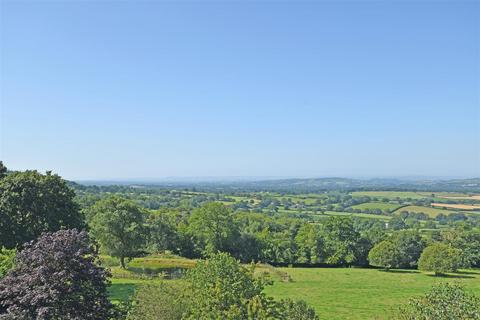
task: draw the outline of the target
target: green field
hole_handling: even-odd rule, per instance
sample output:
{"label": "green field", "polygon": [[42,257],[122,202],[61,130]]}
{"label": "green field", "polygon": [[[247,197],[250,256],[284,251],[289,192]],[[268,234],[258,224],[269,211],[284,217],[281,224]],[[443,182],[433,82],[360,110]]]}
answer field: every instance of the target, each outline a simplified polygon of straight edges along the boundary
{"label": "green field", "polygon": [[351,193],[353,197],[359,197],[364,196],[382,198],[394,199],[397,198],[404,199],[408,198],[415,199],[420,199],[428,197],[429,196],[424,195],[414,192],[407,192],[385,191],[363,191],[361,192],[353,192]]}
{"label": "green field", "polygon": [[440,214],[448,215],[456,211],[447,210],[429,207],[417,206],[415,206],[411,205],[413,206],[409,206],[403,207],[398,209],[395,213],[399,213],[403,211],[413,212],[417,212],[418,213],[422,212],[433,218]]}
{"label": "green field", "polygon": [[[326,211],[323,216],[348,216],[362,218],[388,220],[392,218],[390,216],[373,214],[357,213],[342,212],[330,211]],[[323,215],[318,215],[321,216]]]}
{"label": "green field", "polygon": [[383,211],[385,210],[392,211],[393,211],[397,209],[402,206],[398,204],[387,203],[377,202],[367,202],[369,203],[364,203],[352,206],[351,208],[355,209],[366,210],[374,210],[379,209]]}
{"label": "green field", "polygon": [[294,282],[286,282],[276,281],[273,286],[267,288],[266,292],[276,298],[283,298],[302,299],[315,308],[321,319],[387,319],[389,312],[399,304],[407,302],[410,297],[420,295],[426,292],[434,283],[444,281],[457,282],[464,285],[469,289],[480,295],[480,270],[474,271],[467,271],[462,274],[451,275],[450,277],[436,277],[413,270],[396,270],[389,272],[372,269],[346,268],[280,268],[280,270],[288,272],[292,278]]}
{"label": "green field", "polygon": [[[321,319],[387,319],[390,313],[400,304],[407,302],[410,297],[421,295],[428,291],[433,284],[440,282],[454,282],[459,283],[476,294],[480,294],[480,270],[471,270],[449,275],[445,277],[435,277],[430,274],[419,272],[415,270],[394,270],[389,272],[373,269],[351,268],[276,268],[274,272],[270,272],[275,283],[265,290],[267,294],[279,299],[285,298],[302,299],[315,308]],[[133,295],[135,288],[144,284],[162,281],[157,278],[153,279],[131,278],[113,278],[109,291],[111,300],[115,303],[126,300]],[[277,274],[287,273],[291,276],[292,282],[282,282]],[[166,280],[170,281],[182,281],[180,280]]]}

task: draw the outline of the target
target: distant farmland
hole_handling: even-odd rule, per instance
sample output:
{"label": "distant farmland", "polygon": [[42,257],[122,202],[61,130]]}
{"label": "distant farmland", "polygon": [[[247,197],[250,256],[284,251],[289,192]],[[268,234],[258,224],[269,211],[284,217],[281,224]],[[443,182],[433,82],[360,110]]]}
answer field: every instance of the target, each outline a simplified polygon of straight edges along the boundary
{"label": "distant farmland", "polygon": [[429,197],[415,192],[391,191],[362,191],[360,192],[353,192],[351,193],[353,197],[361,197],[365,196],[379,198],[397,199],[396,198],[404,199],[408,198],[413,199],[423,199]]}
{"label": "distant farmland", "polygon": [[399,213],[403,211],[413,212],[418,213],[424,213],[430,217],[434,218],[440,214],[448,215],[454,212],[454,211],[436,208],[411,205],[409,206],[402,207],[395,211],[395,213]]}
{"label": "distant farmland", "polygon": [[351,208],[355,209],[366,210],[374,210],[379,209],[383,211],[387,210],[388,211],[394,211],[400,207],[402,206],[399,204],[386,203],[378,202],[367,202],[369,203],[364,203],[352,206]]}
{"label": "distant farmland", "polygon": [[453,204],[435,203],[430,204],[435,207],[446,208],[456,209],[461,210],[475,210],[480,209],[480,205],[471,205],[457,204]]}

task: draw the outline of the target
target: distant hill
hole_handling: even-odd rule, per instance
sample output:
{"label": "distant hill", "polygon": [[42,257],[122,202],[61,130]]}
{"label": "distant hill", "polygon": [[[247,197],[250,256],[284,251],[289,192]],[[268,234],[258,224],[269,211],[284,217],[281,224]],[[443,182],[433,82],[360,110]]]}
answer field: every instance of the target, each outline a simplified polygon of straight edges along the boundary
{"label": "distant hill", "polygon": [[297,193],[317,192],[337,190],[341,191],[364,190],[420,191],[451,192],[480,192],[480,178],[440,180],[413,180],[391,179],[361,179],[339,178],[333,177],[331,178],[300,178],[269,180],[239,181],[168,181],[160,182],[124,181],[120,182],[108,181],[73,182],[72,187],[79,189],[87,188],[93,186],[108,188],[110,186],[158,188],[192,189],[217,192],[228,191],[271,191]]}

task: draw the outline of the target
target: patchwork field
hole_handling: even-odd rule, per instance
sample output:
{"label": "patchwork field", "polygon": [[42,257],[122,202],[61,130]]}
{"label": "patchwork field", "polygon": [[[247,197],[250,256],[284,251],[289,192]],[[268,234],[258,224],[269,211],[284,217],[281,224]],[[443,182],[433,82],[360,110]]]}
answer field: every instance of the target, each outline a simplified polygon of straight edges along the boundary
{"label": "patchwork field", "polygon": [[396,270],[388,272],[372,269],[338,268],[280,268],[291,276],[294,282],[286,282],[276,281],[273,286],[266,289],[267,293],[277,298],[303,299],[315,308],[321,319],[388,319],[392,311],[399,304],[407,302],[410,297],[421,295],[427,291],[435,282],[457,282],[480,295],[480,270],[470,271],[445,277],[436,277],[413,270]]}

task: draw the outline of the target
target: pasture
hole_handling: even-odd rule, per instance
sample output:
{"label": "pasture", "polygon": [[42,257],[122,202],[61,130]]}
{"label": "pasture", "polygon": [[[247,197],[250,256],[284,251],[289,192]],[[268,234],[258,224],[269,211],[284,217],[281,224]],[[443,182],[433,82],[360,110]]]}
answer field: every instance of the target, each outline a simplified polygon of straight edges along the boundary
{"label": "pasture", "polygon": [[276,298],[282,298],[303,299],[315,309],[321,319],[387,319],[392,310],[399,304],[407,302],[410,297],[421,295],[429,290],[434,283],[441,282],[457,282],[476,293],[480,295],[480,270],[464,272],[443,277],[435,277],[430,274],[412,270],[393,270],[389,272],[375,269],[347,268],[278,268],[289,274],[293,280],[292,282],[275,281],[272,287],[266,287],[266,293]]}
{"label": "pasture", "polygon": [[373,214],[359,213],[340,212],[334,211],[327,211],[323,213],[325,214],[319,215],[315,215],[318,217],[339,216],[346,216],[362,218],[373,219],[377,219],[384,220],[386,221],[391,219],[391,216]]}
{"label": "pasture", "polygon": [[406,206],[398,209],[393,213],[399,213],[403,211],[413,212],[418,213],[424,213],[429,216],[429,217],[434,218],[440,214],[448,215],[454,212],[454,211],[436,208],[419,206],[412,205],[410,206]]}
{"label": "pasture", "polygon": [[[277,268],[260,266],[257,270],[256,274],[267,272],[274,281],[273,285],[266,288],[265,293],[279,299],[285,298],[302,299],[315,308],[321,319],[387,319],[390,313],[400,304],[407,302],[410,297],[421,295],[429,290],[434,283],[447,281],[460,283],[473,292],[480,295],[480,270],[471,270],[440,277],[414,270],[394,270],[387,272],[376,269],[350,268]],[[134,271],[126,271],[121,277],[116,271],[109,290],[110,298],[114,303],[127,300],[133,295],[136,288],[144,284],[158,283],[162,279],[145,277],[138,273],[138,269],[133,268]],[[151,259],[147,264],[152,268],[163,266],[176,267],[173,260],[166,262],[159,258],[155,264]],[[281,281],[285,274],[290,275],[291,281]],[[178,279],[169,281],[183,281]],[[180,263],[185,266],[185,261]],[[141,259],[136,262],[140,263]],[[193,265],[194,261],[189,264]]]}

